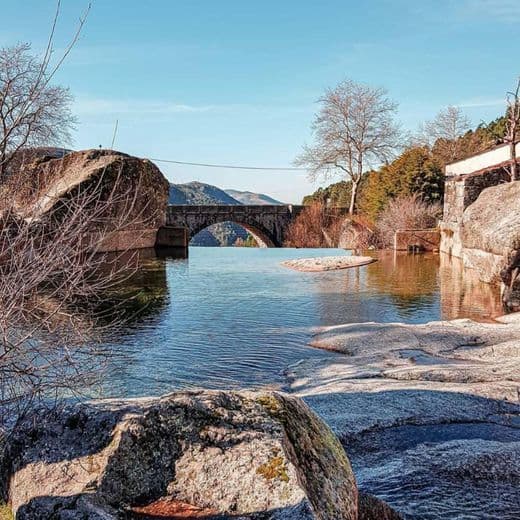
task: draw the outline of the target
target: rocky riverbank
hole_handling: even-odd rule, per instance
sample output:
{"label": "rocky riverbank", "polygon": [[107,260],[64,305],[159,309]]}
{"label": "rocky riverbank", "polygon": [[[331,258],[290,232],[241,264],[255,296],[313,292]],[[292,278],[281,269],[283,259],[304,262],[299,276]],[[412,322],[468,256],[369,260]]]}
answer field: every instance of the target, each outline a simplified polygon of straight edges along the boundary
{"label": "rocky riverbank", "polygon": [[352,462],[361,489],[376,494],[409,518],[439,520],[443,518],[512,519],[520,517],[520,313],[498,319],[496,323],[486,324],[465,320],[418,325],[363,323],[326,328],[315,336],[311,346],[334,352],[330,356],[306,361],[289,368],[287,373],[289,389],[303,398],[332,428],[340,438]]}
{"label": "rocky riverbank", "polygon": [[[414,325],[374,323],[350,324],[322,329],[315,337],[311,346],[327,351],[323,356],[298,363],[287,370],[288,388],[295,396],[276,393],[191,391],[158,398],[134,399],[83,404],[31,416],[11,441],[1,468],[5,496],[20,519],[96,520],[174,518],[304,520],[396,520],[401,517],[418,520],[465,519],[517,519],[520,514],[519,486],[520,482],[520,313],[487,324],[461,320]],[[329,424],[332,430],[311,412],[311,408]]]}

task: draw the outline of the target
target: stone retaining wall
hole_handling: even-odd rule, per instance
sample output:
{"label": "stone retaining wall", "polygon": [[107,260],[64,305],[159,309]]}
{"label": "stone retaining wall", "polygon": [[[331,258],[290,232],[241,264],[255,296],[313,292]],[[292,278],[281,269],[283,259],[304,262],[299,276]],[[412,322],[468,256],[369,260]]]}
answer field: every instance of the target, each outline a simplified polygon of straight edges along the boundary
{"label": "stone retaining wall", "polygon": [[423,251],[438,251],[440,242],[440,231],[436,228],[433,229],[427,229],[397,230],[394,236],[394,250],[408,250],[411,248],[417,248]]}

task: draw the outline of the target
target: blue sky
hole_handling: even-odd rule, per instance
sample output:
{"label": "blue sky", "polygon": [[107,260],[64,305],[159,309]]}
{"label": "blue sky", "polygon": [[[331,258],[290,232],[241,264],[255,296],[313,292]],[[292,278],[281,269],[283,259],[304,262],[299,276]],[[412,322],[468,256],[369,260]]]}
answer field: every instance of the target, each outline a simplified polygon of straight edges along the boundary
{"label": "blue sky", "polygon": [[[289,166],[310,134],[309,127],[321,92],[345,78],[385,87],[399,104],[398,118],[405,129],[414,130],[420,122],[433,117],[440,109],[450,104],[462,106],[475,124],[501,114],[505,92],[512,87],[520,71],[517,61],[520,54],[520,0],[353,0],[168,0],[93,0],[88,20],[78,44],[57,76],[57,82],[69,87],[75,97],[74,110],[80,120],[75,136],[75,149],[110,145],[116,119],[119,125],[115,148],[138,156],[186,161],[267,166]],[[301,172],[261,172],[214,169],[158,164],[167,177],[174,182],[198,180],[223,187],[263,192],[286,202],[297,202],[316,187]],[[23,41],[32,42],[35,51],[42,48],[54,10],[54,0],[1,0],[0,46]],[[64,0],[55,46],[63,47],[87,1]]]}

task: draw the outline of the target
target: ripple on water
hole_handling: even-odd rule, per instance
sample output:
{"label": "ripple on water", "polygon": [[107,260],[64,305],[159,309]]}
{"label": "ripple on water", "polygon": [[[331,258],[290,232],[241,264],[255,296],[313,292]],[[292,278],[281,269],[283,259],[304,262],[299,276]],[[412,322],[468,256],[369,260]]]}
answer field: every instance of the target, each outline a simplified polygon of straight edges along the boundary
{"label": "ripple on water", "polygon": [[239,388],[283,384],[281,373],[285,367],[304,358],[317,357],[325,355],[306,346],[316,327],[366,321],[419,323],[442,318],[469,316],[493,312],[489,301],[498,295],[490,294],[487,285],[480,298],[475,282],[469,289],[452,280],[435,255],[400,255],[377,253],[378,261],[362,268],[322,273],[299,273],[280,266],[281,261],[313,256],[335,256],[349,253],[341,250],[222,248],[191,248],[189,260],[145,260],[137,279],[129,280],[129,285],[146,293],[149,303],[147,312],[134,320],[114,338],[113,345],[126,353],[125,362],[115,369],[106,385],[110,394],[129,396],[164,393],[174,389],[198,386],[210,388]]}

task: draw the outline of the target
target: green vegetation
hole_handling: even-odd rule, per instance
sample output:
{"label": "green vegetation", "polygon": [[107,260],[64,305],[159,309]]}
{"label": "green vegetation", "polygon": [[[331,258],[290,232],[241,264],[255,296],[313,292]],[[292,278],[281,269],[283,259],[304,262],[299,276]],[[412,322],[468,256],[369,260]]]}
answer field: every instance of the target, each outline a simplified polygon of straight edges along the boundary
{"label": "green vegetation", "polygon": [[274,456],[265,463],[258,467],[257,473],[263,476],[267,480],[271,480],[276,479],[280,480],[284,482],[289,482],[289,476],[287,472],[287,467],[284,458],[277,453],[273,453]]}
{"label": "green vegetation", "polygon": [[358,249],[389,247],[396,228],[433,227],[441,211],[444,193],[444,171],[447,164],[487,150],[504,141],[507,129],[506,117],[499,117],[488,124],[482,123],[474,129],[469,129],[469,122],[460,109],[449,106],[445,111],[441,111],[434,120],[426,123],[418,136],[392,161],[375,170],[365,172],[358,181],[354,215],[350,217],[350,222],[346,222],[344,214],[350,203],[353,185],[351,178],[320,188],[303,199],[303,204],[309,207],[294,224],[288,234],[290,244],[294,247],[329,247],[333,243],[338,244],[340,239],[351,248]]}
{"label": "green vegetation", "polygon": [[426,202],[432,203],[441,201],[443,196],[444,180],[443,170],[440,163],[426,147],[415,147],[406,150],[396,159],[388,165],[384,165],[381,169],[369,173],[368,178],[363,187],[359,198],[358,211],[371,219],[375,219],[380,212],[384,210],[390,200],[399,197],[417,195]]}
{"label": "green vegetation", "polygon": [[[391,163],[382,167],[378,170],[368,172],[363,176],[359,189],[359,195],[356,207],[357,212],[371,220],[375,220],[380,212],[384,210],[390,200],[403,196],[418,195],[426,202],[434,203],[442,201],[444,185],[442,165],[426,147],[420,146],[406,149],[397,159]],[[348,208],[348,201],[350,201],[351,185],[350,181],[341,181],[320,189],[303,199],[303,204],[308,205],[318,202],[334,207]]]}
{"label": "green vegetation", "polygon": [[244,242],[244,247],[258,247],[258,245],[254,237],[250,234],[248,234],[246,239]]}
{"label": "green vegetation", "polygon": [[343,208],[348,208],[349,206],[351,194],[351,183],[348,181],[341,181],[323,188],[322,186],[312,194],[304,197],[303,202],[304,205],[310,205],[315,202],[319,202],[323,204],[329,203],[331,206]]}
{"label": "green vegetation", "polygon": [[259,246],[254,236],[249,233],[248,233],[246,238],[244,240],[240,237],[238,237],[233,245],[236,247],[250,247],[254,248],[259,247]]}
{"label": "green vegetation", "polygon": [[[374,222],[391,200],[399,197],[418,196],[427,203],[442,203],[444,184],[444,167],[449,162],[463,159],[491,148],[503,140],[506,130],[506,117],[499,117],[488,124],[482,123],[473,130],[469,130],[455,139],[438,138],[431,145],[423,144],[409,146],[394,160],[378,169],[366,172],[361,179],[356,207],[357,213]],[[331,207],[348,208],[353,184],[349,181],[340,181],[318,189],[312,194],[303,198],[303,205],[309,205],[318,202]]]}
{"label": "green vegetation", "polygon": [[268,413],[272,416],[277,417],[281,411],[281,406],[277,398],[272,395],[266,394],[256,399],[256,402],[265,408]]}

